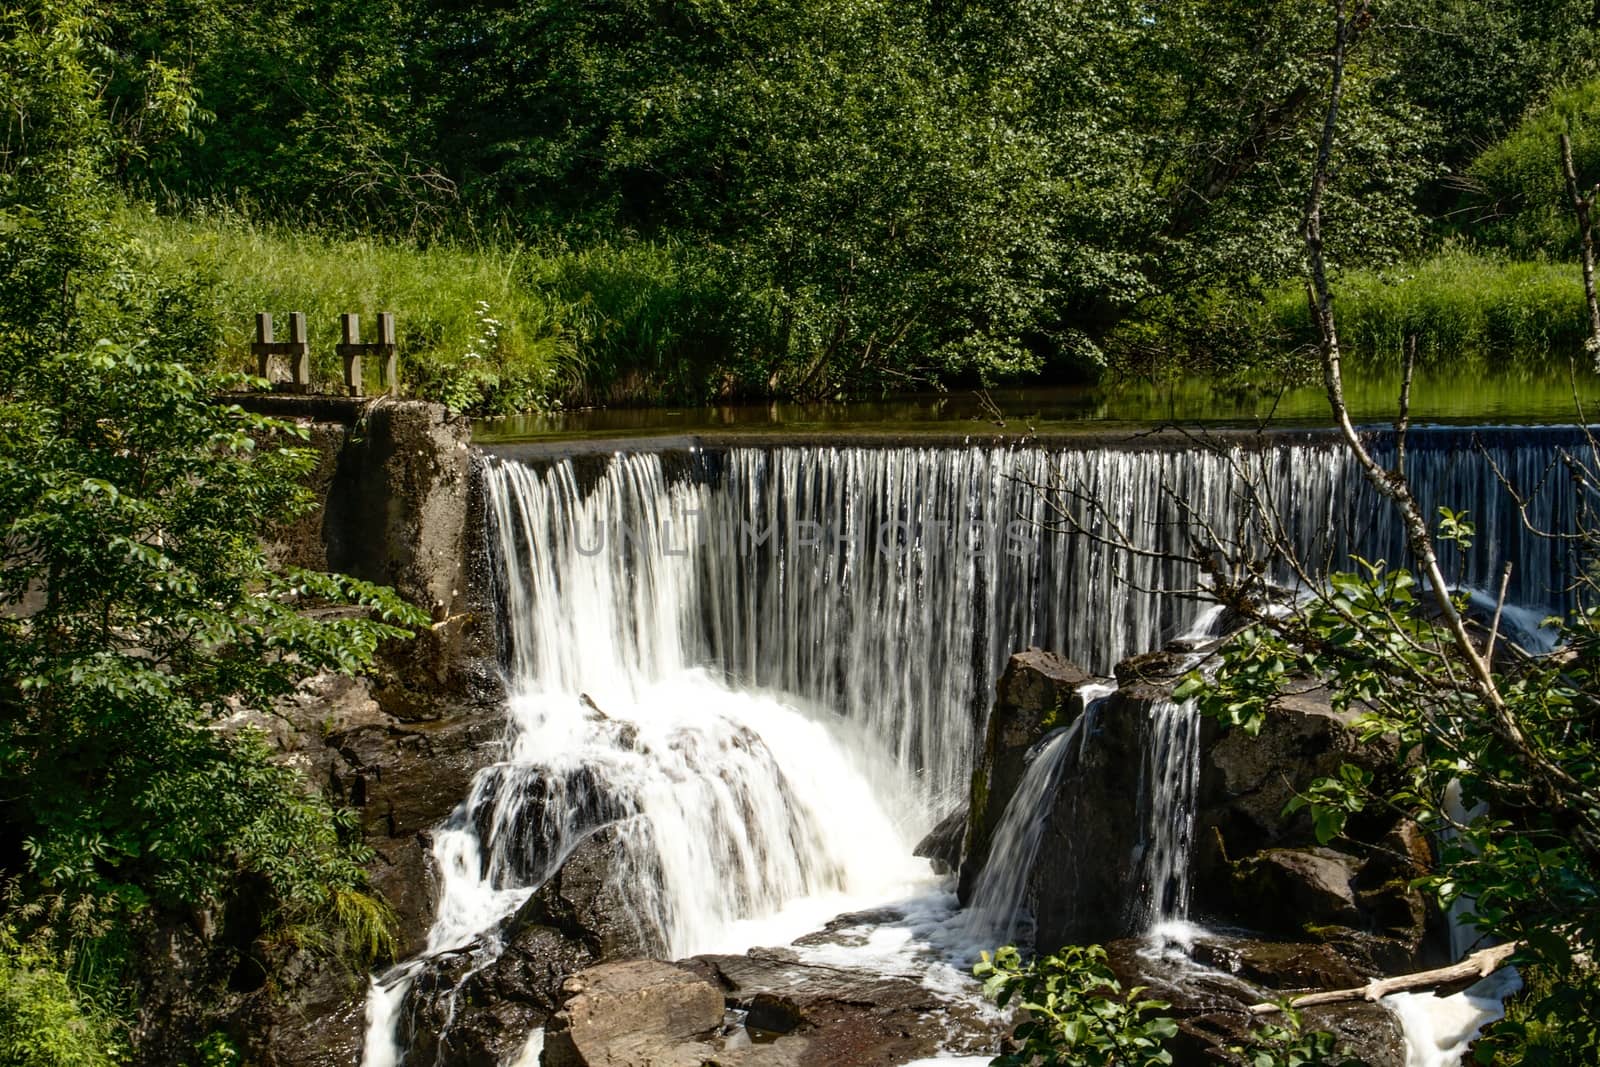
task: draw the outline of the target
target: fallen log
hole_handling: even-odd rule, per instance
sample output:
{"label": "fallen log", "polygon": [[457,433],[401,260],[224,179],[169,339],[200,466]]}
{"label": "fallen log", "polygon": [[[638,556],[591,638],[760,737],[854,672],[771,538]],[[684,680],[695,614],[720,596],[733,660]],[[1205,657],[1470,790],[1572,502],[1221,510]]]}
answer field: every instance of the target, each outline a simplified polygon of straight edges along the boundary
{"label": "fallen log", "polygon": [[[1436,988],[1458,982],[1485,978],[1504,965],[1517,950],[1523,947],[1520,941],[1490,947],[1471,954],[1454,964],[1445,967],[1369,981],[1365,986],[1313,993],[1293,998],[1288,1005],[1295,1008],[1363,1000],[1377,1002],[1383,997],[1394,993]],[[1250,1006],[1250,1013],[1258,1015],[1272,1014],[1281,1010],[1281,1004],[1268,1002]]]}

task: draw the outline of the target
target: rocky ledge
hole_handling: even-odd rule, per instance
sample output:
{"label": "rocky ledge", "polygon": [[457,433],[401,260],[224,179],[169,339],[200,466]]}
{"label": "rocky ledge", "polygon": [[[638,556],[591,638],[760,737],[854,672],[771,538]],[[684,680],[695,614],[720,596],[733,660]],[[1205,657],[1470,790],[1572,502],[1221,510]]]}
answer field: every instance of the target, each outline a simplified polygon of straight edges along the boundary
{"label": "rocky ledge", "polygon": [[[1087,673],[1054,655],[1033,649],[1012,658],[1000,682],[969,804],[961,866],[964,899],[986,860],[986,850],[1025,767],[1026,754],[1052,729],[1077,725],[1084,739],[1074,764],[1046,802],[1040,854],[1024,888],[1042,951],[1064,944],[1107,943],[1119,977],[1171,1002],[1183,1035],[1174,1053],[1178,1063],[1225,1063],[1229,1046],[1247,1043],[1250,1003],[1321,989],[1345,987],[1438,962],[1444,949],[1442,918],[1412,885],[1434,862],[1428,840],[1413,823],[1376,810],[1354,817],[1335,846],[1319,843],[1307,811],[1286,811],[1287,801],[1348,762],[1382,779],[1396,774],[1393,744],[1358,740],[1351,716],[1333,710],[1327,693],[1311,679],[1271,711],[1256,738],[1190,719],[1199,759],[1193,828],[1187,847],[1191,917],[1208,929],[1228,932],[1154,950],[1147,934],[1149,912],[1130,903],[1171,889],[1141,884],[1150,785],[1161,769],[1149,763],[1154,724],[1172,709],[1171,691],[1186,668],[1188,648],[1173,648],[1130,658],[1116,667],[1117,689],[1090,712],[1067,690],[1088,680]],[[1397,1028],[1388,1013],[1370,1004],[1324,1009],[1306,1022],[1336,1032],[1345,1046],[1374,1067],[1404,1064]],[[949,828],[921,849],[950,863]]]}
{"label": "rocky ledge", "polygon": [[946,1050],[960,1055],[993,1052],[1000,1038],[993,1023],[969,1006],[929,990],[914,978],[866,973],[812,963],[785,949],[759,949],[740,956],[699,956],[675,964],[641,960],[604,964],[575,974],[563,988],[564,1003],[548,1025],[542,1067],[619,1067],[624,1064],[649,1064],[653,1067],[755,1067],[893,1067]]}

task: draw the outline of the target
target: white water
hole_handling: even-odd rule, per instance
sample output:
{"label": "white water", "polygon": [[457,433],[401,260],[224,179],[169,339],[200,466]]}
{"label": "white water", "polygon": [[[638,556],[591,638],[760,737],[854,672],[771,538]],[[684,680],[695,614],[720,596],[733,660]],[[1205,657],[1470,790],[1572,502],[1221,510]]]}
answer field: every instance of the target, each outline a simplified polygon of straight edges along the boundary
{"label": "white water", "polygon": [[1135,898],[1139,907],[1139,926],[1151,931],[1165,924],[1187,921],[1190,901],[1190,855],[1193,843],[1198,801],[1200,716],[1193,701],[1162,700],[1152,706],[1140,776],[1140,803],[1146,814],[1136,867],[1139,872]]}
{"label": "white water", "polygon": [[[915,894],[931,881],[927,863],[910,856],[917,835],[926,828],[912,780],[864,731],[783,695],[733,687],[689,662],[675,617],[687,575],[676,558],[631,552],[626,544],[594,551],[571,535],[584,525],[548,521],[559,513],[603,524],[639,500],[666,505],[643,521],[670,520],[671,494],[576,494],[570,466],[543,475],[510,465],[488,473],[501,557],[521,562],[502,571],[509,664],[508,728],[502,759],[477,774],[470,795],[436,837],[434,852],[442,877],[442,896],[424,957],[473,944],[479,965],[491,963],[500,949],[493,933],[590,833],[605,826],[617,834],[620,854],[615,885],[650,952],[664,958],[786,943],[840,913]],[[421,961],[410,961],[382,978],[369,998],[365,1067],[392,1067],[402,1056],[397,1017]]]}
{"label": "white water", "polygon": [[[1107,505],[1084,520],[1104,534],[1109,520],[1154,549],[1186,551],[1180,504],[1208,517],[1219,531],[1249,539],[1235,472],[1247,467],[1292,519],[1291,537],[1309,557],[1352,551],[1399,560],[1399,531],[1384,521],[1341,450],[1313,445],[1252,450],[748,448],[666,462],[657,455],[620,455],[534,468],[492,459],[486,465],[510,693],[506,747],[435,841],[444,889],[428,952],[471,945],[482,964],[498,953],[493,932],[595,827],[616,827],[642,938],[666,956],[785,941],[839,912],[885,900],[910,900],[905,923],[866,934],[862,951],[904,961],[956,943],[951,903],[908,852],[932,816],[963,797],[995,676],[1012,650],[1039,643],[1097,670],[1191,628],[1199,606],[1166,593],[1194,586],[1193,567],[1118,554],[1088,540],[1036,532],[1055,517],[1034,485],[1059,485]],[[1485,556],[1464,561],[1461,580],[1485,585],[1494,558],[1516,557],[1529,600],[1562,569],[1546,544],[1521,540],[1518,516],[1496,513],[1487,466],[1461,449],[1424,447],[1420,433],[1412,451],[1413,475],[1425,499],[1490,501],[1477,518]],[[1143,867],[1152,923],[1185,912],[1185,780],[1165,780],[1173,762],[1152,758],[1145,771],[1151,794],[1177,806],[1151,808]],[[394,1027],[417,961],[386,974],[369,1000],[368,1067],[388,1067],[400,1057]],[[1495,458],[1514,479],[1537,469],[1547,449],[1509,444]],[[1156,715],[1174,753],[1193,743],[1177,708]],[[1534,517],[1545,528],[1562,528],[1558,495]]]}
{"label": "white water", "polygon": [[1484,1027],[1500,1019],[1504,1013],[1504,1000],[1521,989],[1521,978],[1513,967],[1497,971],[1460,993],[1444,997],[1428,993],[1399,993],[1383,998],[1382,1003],[1396,1015],[1404,1033],[1407,1055],[1406,1067],[1458,1067],[1470,1044]]}

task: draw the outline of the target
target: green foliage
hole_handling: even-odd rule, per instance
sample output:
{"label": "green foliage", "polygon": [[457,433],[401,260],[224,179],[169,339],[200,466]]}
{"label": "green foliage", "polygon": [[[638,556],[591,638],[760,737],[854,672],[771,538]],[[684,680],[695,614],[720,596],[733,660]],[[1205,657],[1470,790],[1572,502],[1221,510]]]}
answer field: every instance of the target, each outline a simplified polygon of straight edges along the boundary
{"label": "green foliage", "polygon": [[310,673],[356,671],[369,664],[380,642],[405,636],[426,617],[385,588],[339,576],[279,568],[262,547],[270,532],[312,505],[304,480],[315,460],[299,426],[249,414],[216,398],[242,381],[210,373],[190,346],[211,330],[204,291],[176,274],[152,280],[113,211],[105,175],[143,154],[147,140],[193,115],[182,78],[156,62],[137,76],[146,100],[138,120],[103,110],[104,93],[125,73],[96,7],[65,1],[28,3],[0,14],[0,124],[0,474],[0,634],[0,773],[8,782],[0,863],[7,877],[5,956],[5,1062],[106,1062],[103,1009],[128,1010],[133,924],[143,913],[220,909],[244,928],[344,923],[354,953],[368,959],[384,952],[383,909],[361,892],[363,850],[351,843],[354,828],[240,720],[265,713]]}
{"label": "green foliage", "polygon": [[[1,600],[39,599],[36,611],[0,619],[0,697],[9,712],[0,745],[0,766],[19,783],[9,799],[8,820],[23,842],[26,865],[41,886],[175,905],[219,902],[240,872],[262,874],[288,909],[319,907],[329,888],[359,880],[325,805],[305,794],[296,773],[277,765],[256,735],[218,728],[244,708],[265,709],[308,673],[359,669],[384,639],[401,636],[422,617],[387,590],[335,576],[274,570],[259,543],[265,530],[309,506],[300,480],[313,460],[306,450],[283,446],[301,430],[210,401],[219,383],[133,348],[103,345],[87,353],[66,353],[29,368],[0,405],[0,514],[7,514]],[[326,602],[358,604],[379,616],[314,621],[303,609]]]}
{"label": "green foliage", "polygon": [[1024,963],[1015,947],[1000,948],[992,960],[985,952],[973,973],[984,981],[985,994],[1002,1007],[1015,1003],[1026,1016],[1013,1032],[1020,1048],[993,1061],[999,1067],[1027,1067],[1038,1064],[1072,1067],[1152,1067],[1172,1063],[1172,1054],[1162,1046],[1178,1032],[1172,1019],[1155,1014],[1170,1006],[1161,1001],[1140,999],[1141,987],[1123,991],[1107,964],[1105,951],[1099,946],[1068,946],[1057,954]]}
{"label": "green foliage", "polygon": [[[1328,684],[1336,709],[1356,711],[1362,740],[1394,743],[1398,754],[1391,772],[1377,777],[1346,766],[1337,777],[1319,780],[1290,806],[1308,808],[1324,842],[1341,831],[1351,813],[1382,804],[1441,834],[1440,864],[1426,882],[1443,906],[1464,898],[1471,901],[1469,920],[1489,936],[1526,943],[1520,958],[1571,976],[1576,955],[1600,947],[1600,854],[1593,828],[1600,825],[1600,737],[1593,705],[1600,686],[1600,612],[1587,608],[1562,621],[1562,652],[1541,656],[1506,648],[1492,669],[1504,707],[1496,711],[1465,679],[1474,668],[1462,659],[1430,596],[1422,597],[1410,573],[1360,560],[1358,573],[1330,575],[1316,597],[1270,625],[1256,625],[1227,641],[1214,679],[1191,678],[1184,684],[1206,713],[1232,726],[1258,724],[1278,695],[1312,677]],[[1474,533],[1464,515],[1443,509],[1440,544],[1467,542]],[[1582,1013],[1570,1022],[1592,1031],[1594,1019]]]}
{"label": "green foliage", "polygon": [[1251,1032],[1249,1046],[1235,1046],[1230,1050],[1249,1067],[1366,1067],[1360,1060],[1344,1056],[1338,1052],[1336,1035],[1327,1031],[1304,1031],[1300,1013],[1285,1003],[1280,1005],[1282,1023],[1265,1023]]}
{"label": "green foliage", "polygon": [[1562,133],[1570,135],[1581,190],[1600,182],[1600,78],[1554,93],[1546,104],[1530,112],[1507,136],[1493,144],[1473,161],[1465,176],[1466,210],[1473,212],[1475,235],[1481,243],[1505,249],[1511,255],[1527,258],[1553,257],[1573,261],[1580,245],[1577,224],[1568,199],[1559,151],[1559,139]]}
{"label": "green foliage", "polygon": [[243,1056],[235,1045],[225,1034],[218,1032],[209,1035],[196,1045],[193,1067],[244,1067]]}
{"label": "green foliage", "polygon": [[[1395,0],[1378,8],[1387,42],[1397,55],[1386,86],[1420,106],[1435,122],[1428,153],[1447,168],[1445,186],[1484,149],[1511,131],[1531,108],[1542,103],[1552,87],[1575,83],[1595,74],[1597,20],[1590,0]],[[1549,167],[1554,159],[1546,145],[1543,161]],[[1447,207],[1453,198],[1446,195],[1439,199]]]}
{"label": "green foliage", "polygon": [[[316,380],[325,383],[342,381],[342,365],[335,353],[340,312],[358,313],[369,338],[379,311],[397,311],[402,381],[421,395],[479,415],[538,407],[565,385],[572,371],[572,344],[567,309],[529,285],[529,273],[541,269],[533,252],[515,247],[418,246],[366,238],[338,238],[257,223],[227,211],[193,220],[175,220],[130,207],[120,216],[150,272],[161,277],[191,276],[203,286],[214,333],[199,339],[195,356],[231,369],[244,369],[257,311],[306,311]],[[369,389],[378,389],[378,367],[369,359],[364,367]],[[493,334],[486,334],[484,319],[493,319]]]}
{"label": "green foliage", "polygon": [[1483,1067],[1553,1067],[1600,1062],[1600,1030],[1594,1025],[1595,1005],[1600,1003],[1600,974],[1592,966],[1574,973],[1551,972],[1534,967],[1525,974],[1525,993],[1508,1004],[1506,1017],[1492,1027],[1474,1044],[1474,1061]]}
{"label": "green foliage", "polygon": [[1342,834],[1350,816],[1366,809],[1373,778],[1372,772],[1347,764],[1340,766],[1336,776],[1319,778],[1313,781],[1306,792],[1290,799],[1285,808],[1286,813],[1291,813],[1309,807],[1313,818],[1314,832],[1319,843],[1325,845]]}
{"label": "green foliage", "polygon": [[[200,102],[192,117],[202,136],[164,139],[117,168],[127,183],[187,210],[226,202],[294,223],[374,228],[420,240],[493,231],[502,245],[552,248],[533,288],[559,296],[578,356],[575,373],[550,375],[556,352],[502,367],[463,362],[461,346],[419,364],[426,389],[479,411],[500,411],[563,392],[583,401],[622,398],[689,400],[748,394],[826,398],[943,382],[1096,372],[1108,360],[1168,359],[1182,345],[1232,350],[1190,313],[1200,304],[1221,335],[1239,332],[1239,308],[1299,269],[1296,226],[1315,91],[1324,78],[1325,16],[1319,5],[1279,0],[1246,8],[1213,0],[1165,6],[1157,19],[1135,0],[1093,5],[789,0],[758,6],[640,2],[398,5],[389,0],[293,0],[266,10],[226,0],[198,0],[115,16],[107,44],[111,112],[125,115],[173,85],[143,74],[149,64],[180,72]],[[1349,83],[1355,118],[1328,201],[1342,256],[1382,262],[1419,241],[1422,225],[1408,203],[1433,170],[1423,158],[1430,120],[1387,83],[1397,52],[1375,33]],[[524,319],[511,301],[482,290],[454,303],[458,317],[485,299],[508,327]]]}
{"label": "green foliage", "polygon": [[12,1067],[107,1067],[124,1062],[126,1050],[117,1022],[77,995],[65,968],[50,953],[19,942],[11,929],[0,930],[0,1063]]}

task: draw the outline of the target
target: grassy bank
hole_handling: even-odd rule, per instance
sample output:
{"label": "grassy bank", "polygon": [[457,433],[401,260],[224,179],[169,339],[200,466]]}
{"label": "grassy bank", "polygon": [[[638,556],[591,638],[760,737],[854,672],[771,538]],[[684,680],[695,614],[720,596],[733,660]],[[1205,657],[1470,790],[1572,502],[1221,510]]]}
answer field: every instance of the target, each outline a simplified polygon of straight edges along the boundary
{"label": "grassy bank", "polygon": [[[503,414],[574,403],[692,403],[763,392],[768,383],[759,352],[772,323],[759,302],[728,283],[709,253],[642,242],[601,243],[585,248],[409,243],[291,231],[234,215],[171,218],[129,208],[121,219],[150,260],[151,273],[171,284],[195,330],[197,355],[223,366],[246,370],[255,311],[307,312],[317,380],[331,386],[339,381],[338,313],[357,311],[370,332],[375,313],[393,309],[399,317],[402,375],[410,392],[476,415]],[[1573,264],[1503,260],[1454,251],[1395,270],[1345,273],[1334,280],[1340,331],[1355,369],[1381,372],[1394,366],[1408,336],[1415,334],[1424,366],[1537,371],[1582,351],[1586,321],[1579,273]],[[1287,285],[1245,316],[1256,322],[1250,346],[1270,356],[1314,340],[1301,289]],[[376,368],[368,366],[369,388],[377,387]]]}
{"label": "grassy bank", "polygon": [[[197,355],[233,369],[248,370],[255,311],[307,313],[316,382],[335,385],[343,373],[335,353],[339,312],[358,312],[370,337],[377,311],[397,312],[402,377],[411,392],[475,414],[500,414],[574,401],[696,399],[716,386],[720,361],[732,347],[726,336],[727,304],[714,271],[684,250],[642,243],[604,244],[581,250],[535,248],[522,245],[413,244],[294,231],[231,214],[176,219],[130,207],[119,220],[136,239],[154,275],[166,280],[202,326],[196,333]],[[376,367],[367,367],[368,387],[377,388]]]}
{"label": "grassy bank", "polygon": [[[1454,251],[1393,270],[1346,272],[1333,279],[1340,339],[1354,361],[1375,370],[1395,366],[1408,336],[1417,336],[1419,362],[1437,368],[1452,364],[1468,364],[1496,370],[1517,366],[1563,365],[1582,349],[1587,326],[1581,278],[1576,264],[1501,260]],[[1287,287],[1271,296],[1265,310],[1270,330],[1290,339],[1309,342],[1313,336],[1302,288]]]}

